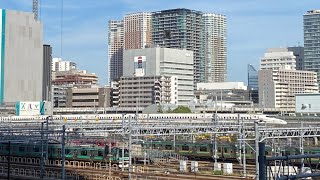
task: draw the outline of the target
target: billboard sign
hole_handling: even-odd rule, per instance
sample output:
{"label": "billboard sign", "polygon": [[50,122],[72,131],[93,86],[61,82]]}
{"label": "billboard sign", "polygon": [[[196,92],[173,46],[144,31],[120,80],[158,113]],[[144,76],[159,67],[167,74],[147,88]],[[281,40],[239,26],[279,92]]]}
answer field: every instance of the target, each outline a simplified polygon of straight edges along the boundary
{"label": "billboard sign", "polygon": [[140,77],[145,75],[146,63],[146,56],[135,56],[134,59],[134,68],[135,70],[134,75]]}
{"label": "billboard sign", "polygon": [[23,101],[16,103],[16,115],[21,116],[28,116],[39,115],[43,115],[45,110],[44,107],[44,102],[40,101],[34,101],[36,102],[28,101],[21,102]]}

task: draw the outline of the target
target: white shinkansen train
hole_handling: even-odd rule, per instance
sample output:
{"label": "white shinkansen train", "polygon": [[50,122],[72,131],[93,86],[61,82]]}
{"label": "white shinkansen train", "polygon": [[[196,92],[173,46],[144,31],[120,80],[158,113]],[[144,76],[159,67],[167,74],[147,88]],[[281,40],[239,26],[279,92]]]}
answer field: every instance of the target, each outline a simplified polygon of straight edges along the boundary
{"label": "white shinkansen train", "polygon": [[[138,121],[144,121],[155,122],[158,120],[166,121],[188,122],[200,123],[211,122],[216,115],[220,123],[221,122],[236,121],[239,119],[246,123],[252,123],[257,120],[262,123],[273,125],[283,125],[288,123],[283,120],[270,116],[262,114],[220,114],[198,113],[164,113],[162,114],[138,114]],[[130,116],[133,120],[136,115],[134,114],[82,114],[80,115],[75,114],[71,115],[53,115],[53,121],[65,120],[66,122],[71,121],[76,121],[80,120],[84,121],[89,122],[93,120],[98,121],[105,121],[120,122],[123,120],[127,120]],[[0,117],[0,122],[8,121],[15,122],[38,121],[42,121],[49,117],[51,119],[49,115],[42,115],[40,116],[18,116]]]}

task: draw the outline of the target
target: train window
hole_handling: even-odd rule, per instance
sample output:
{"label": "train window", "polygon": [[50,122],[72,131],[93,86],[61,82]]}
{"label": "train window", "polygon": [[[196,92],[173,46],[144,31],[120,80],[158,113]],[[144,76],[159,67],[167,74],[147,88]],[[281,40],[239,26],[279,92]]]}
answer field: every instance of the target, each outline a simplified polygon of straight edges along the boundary
{"label": "train window", "polygon": [[87,156],[87,151],[86,150],[82,150],[81,153],[82,156]]}
{"label": "train window", "polygon": [[40,151],[39,147],[34,147],[34,151],[36,152],[40,152]]}
{"label": "train window", "polygon": [[103,156],[103,151],[98,151],[98,156]]}
{"label": "train window", "polygon": [[189,146],[182,146],[182,150],[188,151],[189,150]]}
{"label": "train window", "polygon": [[20,146],[19,149],[20,152],[24,152],[25,151],[25,147]]}
{"label": "train window", "polygon": [[203,146],[201,146],[200,149],[201,152],[207,152],[207,147]]}
{"label": "train window", "polygon": [[167,150],[171,150],[172,149],[172,145],[165,145],[165,149]]}
{"label": "train window", "polygon": [[224,148],[224,153],[227,153],[227,148]]}
{"label": "train window", "polygon": [[218,153],[221,153],[221,149],[219,147],[218,149]]}
{"label": "train window", "polygon": [[72,150],[68,149],[65,149],[65,154],[70,154],[70,151]]}

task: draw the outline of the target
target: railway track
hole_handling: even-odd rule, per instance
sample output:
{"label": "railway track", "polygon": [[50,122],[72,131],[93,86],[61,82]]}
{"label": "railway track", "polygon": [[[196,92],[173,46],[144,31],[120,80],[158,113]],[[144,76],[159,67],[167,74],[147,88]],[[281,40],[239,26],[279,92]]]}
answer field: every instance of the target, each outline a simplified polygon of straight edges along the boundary
{"label": "railway track", "polygon": [[[149,172],[130,172],[132,179],[155,179],[159,180],[164,179],[168,180],[185,179],[206,179],[210,180],[230,179],[238,180],[236,179],[245,179],[247,178],[232,176],[226,176],[216,175],[212,176],[199,174],[189,173],[185,173],[175,172],[165,173],[159,168],[157,169],[153,169],[152,172],[148,171]],[[66,174],[69,178],[71,174],[76,175],[75,179],[79,179],[84,178],[89,180],[90,179],[94,180],[95,179],[110,177],[110,176],[115,180],[121,180],[128,179],[129,173],[126,171],[111,170],[105,169],[84,168],[66,167]],[[15,179],[19,179],[19,171],[20,172],[25,172],[29,171],[38,172],[38,175],[34,174],[34,179],[37,179],[39,175],[40,167],[36,165],[24,164],[11,164],[10,166],[11,172],[11,176]],[[57,166],[46,166],[44,167],[46,179],[54,179],[58,178],[61,171],[61,167]],[[0,171],[0,177],[6,177],[7,173],[7,163],[0,163],[1,167],[4,167]],[[20,176],[27,178],[32,179],[32,177],[25,173],[26,174],[20,174]],[[57,172],[57,177],[50,177],[47,172],[54,174]]]}

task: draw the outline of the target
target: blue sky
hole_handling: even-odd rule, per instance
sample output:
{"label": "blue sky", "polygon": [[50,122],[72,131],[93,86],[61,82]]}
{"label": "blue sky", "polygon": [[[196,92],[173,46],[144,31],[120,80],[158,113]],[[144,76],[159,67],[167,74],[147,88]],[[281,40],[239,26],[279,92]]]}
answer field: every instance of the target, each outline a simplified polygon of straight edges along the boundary
{"label": "blue sky", "polygon": [[[69,59],[76,62],[79,68],[88,70],[98,74],[100,84],[105,85],[107,78],[107,22],[111,19],[121,19],[125,14],[144,11],[149,12],[177,8],[186,8],[208,12],[213,12],[227,15],[227,37],[228,81],[242,81],[246,82],[246,69],[248,62],[254,65],[258,68],[260,58],[268,47],[281,47],[303,45],[303,22],[302,15],[307,11],[313,9],[320,9],[320,5],[319,0],[64,0],[63,7],[63,19],[62,52],[61,49],[61,0],[39,0],[41,5],[40,12],[40,18],[44,25],[44,42],[53,46],[53,57],[59,57],[61,56],[65,59]],[[32,11],[32,0],[0,0],[0,8],[24,11]]]}

